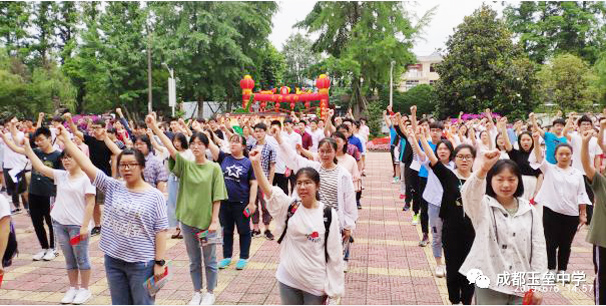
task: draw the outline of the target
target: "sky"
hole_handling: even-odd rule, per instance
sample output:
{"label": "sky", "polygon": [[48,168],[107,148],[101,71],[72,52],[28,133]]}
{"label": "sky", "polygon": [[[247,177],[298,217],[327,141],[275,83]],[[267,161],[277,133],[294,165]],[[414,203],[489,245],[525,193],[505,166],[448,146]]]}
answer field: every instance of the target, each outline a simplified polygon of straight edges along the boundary
{"label": "sky", "polygon": [[[405,6],[412,13],[419,17],[423,16],[425,12],[437,6],[435,13],[428,26],[424,29],[424,33],[421,38],[416,42],[412,51],[417,55],[422,56],[430,54],[439,48],[444,48],[449,35],[452,35],[457,25],[463,22],[464,17],[473,13],[473,11],[481,6],[482,1],[446,1],[427,0],[423,1],[404,1]],[[302,30],[291,28],[296,23],[304,19],[307,14],[312,10],[314,5],[318,1],[304,1],[294,0],[292,1],[279,1],[279,12],[273,17],[273,29],[269,38],[277,49],[281,50],[284,43],[291,34],[299,32],[305,34]],[[498,12],[500,17],[502,14],[503,6],[500,1],[496,2],[487,1],[486,3]],[[317,38],[317,35],[309,35],[312,39]]]}

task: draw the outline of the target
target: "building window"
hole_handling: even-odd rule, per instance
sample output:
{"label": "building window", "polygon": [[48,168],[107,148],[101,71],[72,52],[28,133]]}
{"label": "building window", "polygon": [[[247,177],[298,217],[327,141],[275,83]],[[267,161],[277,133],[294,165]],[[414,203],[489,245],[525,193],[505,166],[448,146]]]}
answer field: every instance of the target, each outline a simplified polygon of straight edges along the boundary
{"label": "building window", "polygon": [[437,80],[430,80],[429,83],[431,85],[435,85],[436,81]]}
{"label": "building window", "polygon": [[406,90],[408,90],[418,85],[419,83],[419,81],[417,80],[409,80],[405,82],[407,83],[406,84],[405,86]]}

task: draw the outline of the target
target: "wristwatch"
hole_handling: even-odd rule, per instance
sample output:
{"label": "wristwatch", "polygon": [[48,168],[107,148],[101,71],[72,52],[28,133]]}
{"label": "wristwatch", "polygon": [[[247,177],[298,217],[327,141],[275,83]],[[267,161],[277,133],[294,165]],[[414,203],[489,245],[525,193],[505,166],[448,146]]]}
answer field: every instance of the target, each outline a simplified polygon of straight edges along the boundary
{"label": "wristwatch", "polygon": [[155,260],[155,264],[160,266],[164,266],[166,262],[166,261],[162,259],[163,260]]}

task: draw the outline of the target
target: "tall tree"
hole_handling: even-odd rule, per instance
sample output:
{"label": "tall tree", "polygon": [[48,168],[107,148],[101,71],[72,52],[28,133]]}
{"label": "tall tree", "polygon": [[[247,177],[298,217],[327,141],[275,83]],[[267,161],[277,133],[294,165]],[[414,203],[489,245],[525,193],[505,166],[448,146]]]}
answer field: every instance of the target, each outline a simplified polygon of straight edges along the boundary
{"label": "tall tree", "polygon": [[65,63],[67,58],[72,57],[74,50],[77,46],[77,38],[78,26],[80,23],[80,14],[76,2],[67,1],[58,2],[58,8],[56,24],[58,39],[57,46],[59,50],[59,54],[62,66]]}
{"label": "tall tree", "polygon": [[520,2],[516,4],[509,4],[504,11],[504,15],[511,30],[519,37],[521,45],[534,62],[543,63],[555,54],[569,53],[579,56],[592,65],[597,59],[599,54],[606,45],[606,3],[602,1],[541,1],[537,2]]}
{"label": "tall tree", "polygon": [[521,49],[512,42],[512,35],[502,20],[497,19],[497,13],[486,5],[483,5],[470,16],[465,17],[464,22],[457,26],[454,34],[448,38],[446,53],[443,60],[436,68],[440,77],[435,85],[438,102],[438,110],[441,115],[457,115],[460,111],[471,112],[477,112],[489,107],[496,111],[520,116],[525,113],[532,111],[537,102],[534,96],[534,87],[536,83],[534,64],[526,57]]}
{"label": "tall tree", "polygon": [[34,29],[32,37],[31,37],[33,41],[30,49],[35,59],[35,62],[39,62],[44,67],[48,67],[53,51],[56,46],[55,38],[56,14],[58,10],[56,2],[44,1],[33,2],[33,17],[32,24]]}
{"label": "tall tree", "polygon": [[282,52],[284,55],[286,63],[286,70],[284,74],[284,83],[290,86],[293,85],[300,87],[305,86],[305,81],[310,81],[314,79],[307,72],[310,67],[320,60],[320,55],[312,50],[312,40],[305,36],[299,33],[291,34],[284,44]]}
{"label": "tall tree", "polygon": [[544,101],[548,101],[557,105],[559,109],[572,111],[581,110],[590,110],[599,99],[598,89],[594,86],[596,77],[587,64],[580,58],[571,54],[563,54],[555,57],[547,64],[544,65],[538,74],[540,98]]}
{"label": "tall tree", "polygon": [[414,61],[414,55],[410,50],[413,46],[413,40],[420,29],[412,24],[401,2],[364,2],[358,1],[336,2],[325,2],[321,1],[316,3],[313,9],[304,20],[296,25],[312,33],[319,33],[319,38],[313,43],[313,50],[317,52],[326,52],[330,57],[327,66],[332,67],[334,73],[332,77],[349,79],[352,91],[351,105],[356,115],[368,107],[367,96],[374,94],[379,85],[388,81],[391,60],[395,61],[399,70]]}
{"label": "tall tree", "polygon": [[15,56],[19,55],[24,57],[28,52],[27,45],[28,47],[27,38],[28,36],[27,29],[30,25],[30,2],[20,1],[14,2],[2,1],[0,4],[0,40],[4,46],[7,54]]}
{"label": "tall tree", "polygon": [[265,89],[276,87],[285,84],[283,78],[286,68],[286,62],[283,54],[277,51],[277,49],[270,43],[268,43],[262,48],[263,52],[263,56],[255,64],[256,68],[252,75],[259,87]]}

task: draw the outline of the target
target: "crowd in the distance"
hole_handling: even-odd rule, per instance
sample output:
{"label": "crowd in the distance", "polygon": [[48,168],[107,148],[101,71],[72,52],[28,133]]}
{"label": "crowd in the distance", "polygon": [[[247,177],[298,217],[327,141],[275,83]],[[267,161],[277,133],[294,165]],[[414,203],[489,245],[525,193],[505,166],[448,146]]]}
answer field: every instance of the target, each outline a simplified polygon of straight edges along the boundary
{"label": "crowd in the distance", "polygon": [[[248,263],[252,238],[261,237],[281,243],[280,263],[276,272],[283,304],[310,304],[333,303],[344,294],[344,279],[358,213],[361,208],[362,180],[369,131],[364,119],[357,121],[350,115],[334,118],[331,110],[325,119],[307,115],[276,116],[272,119],[254,115],[230,118],[229,114],[205,120],[159,119],[154,112],[137,123],[127,120],[119,108],[113,117],[74,120],[69,112],[48,121],[42,112],[37,121],[9,118],[0,126],[3,185],[11,199],[13,210],[5,197],[0,197],[0,220],[7,223],[11,214],[29,213],[41,250],[31,257],[36,261],[51,261],[58,255],[58,247],[65,258],[69,288],[61,302],[65,304],[81,304],[92,298],[89,283],[92,267],[88,250],[90,236],[100,235],[99,247],[104,254],[104,265],[113,304],[154,304],[154,297],[141,285],[151,276],[162,277],[167,266],[166,243],[168,231],[174,228],[171,238],[184,240],[189,259],[193,293],[189,304],[214,304],[219,269],[226,269],[234,263],[237,270],[245,269]],[[233,250],[235,229],[239,235],[239,259],[235,258]],[[217,244],[224,244],[221,259],[217,260]],[[0,242],[15,236],[12,227],[9,235],[0,237]],[[13,249],[0,244],[1,254]],[[7,259],[0,268],[0,276],[9,263]]]}
{"label": "crowd in the distance", "polygon": [[[128,121],[118,108],[114,118],[75,121],[68,112],[47,122],[41,112],[37,122],[9,118],[1,126],[3,179],[14,209],[0,196],[0,234],[0,254],[13,248],[14,230],[10,228],[10,214],[29,213],[41,249],[32,260],[54,260],[58,245],[65,258],[70,287],[61,303],[81,304],[90,299],[89,281],[92,267],[88,254],[90,236],[101,234],[99,242],[113,304],[154,304],[154,298],[141,284],[152,276],[162,277],[167,266],[166,243],[170,229],[172,239],[184,239],[193,289],[190,304],[214,304],[219,269],[245,269],[249,261],[252,238],[262,237],[281,243],[280,260],[276,273],[282,304],[312,304],[333,303],[344,294],[344,278],[362,198],[366,145],[370,133],[364,118],[336,117],[331,109],[323,119],[312,115],[263,117],[254,114],[233,118],[228,115],[196,120],[158,117],[154,112],[138,122]],[[418,119],[415,105],[407,116],[387,110],[383,118],[389,130],[395,183],[399,183],[404,213],[411,211],[411,224],[421,224],[420,248],[430,245],[436,262],[435,277],[446,277],[450,303],[471,304],[473,296],[478,304],[521,304],[526,294],[534,305],[543,302],[540,287],[530,295],[513,284],[497,282],[499,273],[533,272],[565,283],[573,238],[584,225],[589,225],[587,240],[594,245],[596,303],[606,303],[600,284],[605,276],[606,249],[606,180],[602,177],[605,119],[590,114],[559,116],[550,125],[540,126],[534,113],[510,125],[506,117],[495,116],[487,109],[482,119],[435,120],[425,115]],[[468,282],[468,271],[480,270],[491,281],[489,285]],[[236,260],[233,247],[235,231],[239,236],[239,254]],[[221,259],[217,260],[217,244],[223,244]]]}

